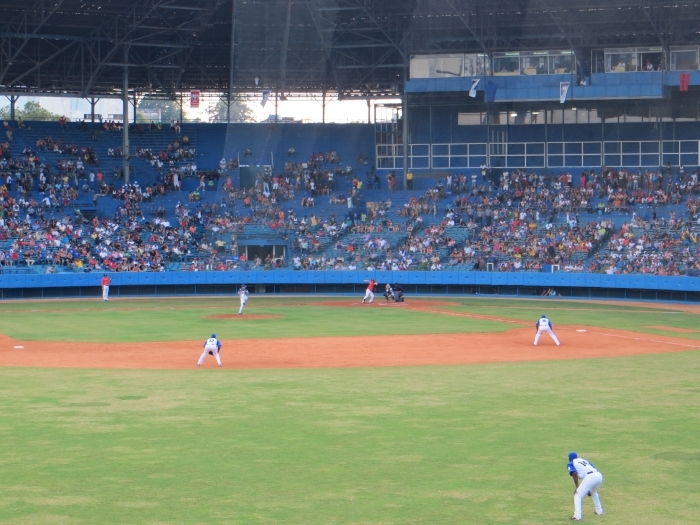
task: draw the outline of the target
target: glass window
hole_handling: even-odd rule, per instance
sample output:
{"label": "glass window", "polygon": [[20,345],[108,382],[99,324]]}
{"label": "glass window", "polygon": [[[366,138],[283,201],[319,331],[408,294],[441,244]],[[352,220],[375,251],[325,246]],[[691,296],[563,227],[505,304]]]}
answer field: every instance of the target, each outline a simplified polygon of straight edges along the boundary
{"label": "glass window", "polygon": [[698,46],[671,48],[671,57],[670,70],[699,70],[698,66],[699,62],[698,57]]}
{"label": "glass window", "polygon": [[546,110],[549,115],[549,123],[552,124],[562,124],[563,122],[563,115],[564,111],[561,109],[556,109],[552,110]]}
{"label": "glass window", "polygon": [[520,63],[520,68],[523,75],[535,75],[548,74],[548,64],[546,51],[542,53],[538,53],[525,55],[521,52]]}
{"label": "glass window", "polygon": [[663,52],[644,52],[639,54],[639,62],[642,71],[659,71],[665,69],[664,65]]}
{"label": "glass window", "polygon": [[494,75],[520,75],[519,57],[519,53],[506,53],[504,54],[494,54],[493,61]]}
{"label": "glass window", "polygon": [[565,109],[564,112],[564,122],[565,124],[576,123],[577,112],[576,109]]}
{"label": "glass window", "polygon": [[452,55],[418,55],[411,58],[411,63],[410,70],[411,78],[432,78],[459,77],[463,76],[464,55],[460,54]]}
{"label": "glass window", "polygon": [[564,52],[550,52],[549,57],[549,74],[564,74],[574,72],[576,71],[575,62],[575,57],[573,53],[569,51]]}
{"label": "glass window", "polygon": [[464,76],[484,76],[490,73],[488,58],[485,54],[466,54],[464,57]]}
{"label": "glass window", "polygon": [[479,113],[458,113],[458,125],[462,126],[469,125],[478,125],[482,124],[482,115]]}
{"label": "glass window", "polygon": [[655,71],[665,69],[665,59],[663,51],[661,47],[639,47],[637,48],[612,48],[604,50],[605,58],[605,72],[612,72]]}
{"label": "glass window", "polygon": [[606,50],[605,57],[605,72],[624,72],[637,71],[637,54],[633,48],[628,50]]}

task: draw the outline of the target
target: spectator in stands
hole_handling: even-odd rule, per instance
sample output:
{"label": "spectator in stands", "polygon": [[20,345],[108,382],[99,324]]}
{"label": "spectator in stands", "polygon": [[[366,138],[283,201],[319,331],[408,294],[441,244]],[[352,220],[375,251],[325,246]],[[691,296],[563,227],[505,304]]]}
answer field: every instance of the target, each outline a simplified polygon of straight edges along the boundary
{"label": "spectator in stands", "polygon": [[288,156],[292,157],[296,157],[296,151],[294,147],[292,146],[291,145],[288,149]]}
{"label": "spectator in stands", "polygon": [[396,180],[396,176],[394,171],[390,171],[386,176],[387,181],[388,183],[389,189],[393,194],[395,190]]}

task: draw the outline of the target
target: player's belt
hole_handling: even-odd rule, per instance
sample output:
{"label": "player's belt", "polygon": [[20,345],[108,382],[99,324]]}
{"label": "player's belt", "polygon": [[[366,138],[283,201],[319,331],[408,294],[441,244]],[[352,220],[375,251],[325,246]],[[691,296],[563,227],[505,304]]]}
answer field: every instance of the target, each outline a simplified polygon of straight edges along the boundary
{"label": "player's belt", "polygon": [[590,471],[585,474],[589,475],[595,472],[596,471]]}

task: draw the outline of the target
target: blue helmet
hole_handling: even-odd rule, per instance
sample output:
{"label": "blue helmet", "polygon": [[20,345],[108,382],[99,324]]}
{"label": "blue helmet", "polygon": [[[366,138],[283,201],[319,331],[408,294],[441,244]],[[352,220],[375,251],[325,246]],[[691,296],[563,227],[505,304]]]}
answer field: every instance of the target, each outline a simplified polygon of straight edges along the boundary
{"label": "blue helmet", "polygon": [[544,314],[543,313],[541,317],[543,318],[546,318],[546,315]]}
{"label": "blue helmet", "polygon": [[568,456],[569,461],[571,461],[574,459],[578,458],[578,457],[577,453],[572,451],[572,452],[569,453]]}
{"label": "blue helmet", "polygon": [[211,334],[211,338],[217,339],[215,338],[217,338],[216,334]]}

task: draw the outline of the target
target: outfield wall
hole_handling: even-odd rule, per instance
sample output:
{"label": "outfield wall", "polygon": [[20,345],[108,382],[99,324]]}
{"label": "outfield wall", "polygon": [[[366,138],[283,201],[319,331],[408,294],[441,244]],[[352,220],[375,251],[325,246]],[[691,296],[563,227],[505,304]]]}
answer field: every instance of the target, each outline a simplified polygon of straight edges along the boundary
{"label": "outfield wall", "polygon": [[[633,275],[616,275],[581,273],[485,272],[452,271],[430,272],[353,271],[309,271],[278,270],[272,271],[198,272],[126,273],[109,273],[112,280],[111,295],[206,295],[235,293],[238,285],[245,283],[253,293],[362,293],[365,287],[364,281],[373,278],[381,284],[399,282],[409,294],[494,294],[532,296],[540,295],[545,288],[554,288],[559,295],[574,297],[602,297],[655,300],[655,299],[700,302],[700,278]],[[0,298],[5,299],[65,297],[96,297],[100,295],[100,273],[22,274],[0,273]]]}

